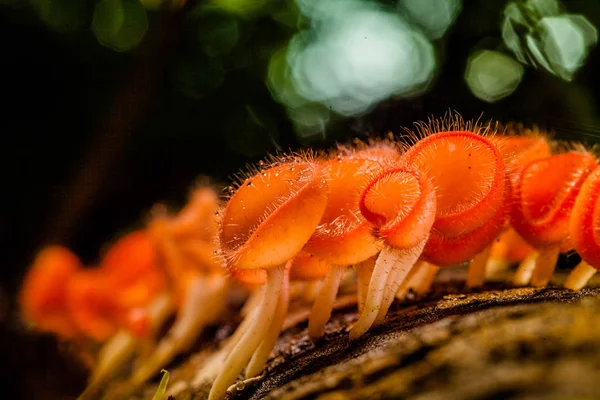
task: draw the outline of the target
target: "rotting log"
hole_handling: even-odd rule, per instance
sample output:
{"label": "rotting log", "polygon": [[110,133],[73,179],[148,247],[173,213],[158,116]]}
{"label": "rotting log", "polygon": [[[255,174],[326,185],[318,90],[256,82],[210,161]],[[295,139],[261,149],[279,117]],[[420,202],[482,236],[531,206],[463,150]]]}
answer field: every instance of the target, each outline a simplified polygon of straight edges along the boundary
{"label": "rotting log", "polygon": [[[436,284],[427,296],[419,298],[413,296],[403,303],[395,302],[383,324],[372,329],[356,342],[348,343],[348,329],[357,317],[354,297],[343,296],[327,327],[325,337],[314,345],[307,337],[307,312],[299,309],[290,315],[286,328],[280,337],[263,378],[235,386],[233,398],[240,399],[397,399],[409,398],[414,399],[547,399],[595,399],[600,397],[600,288],[594,287],[575,292],[557,287],[537,288],[513,288],[503,283],[490,283],[478,290],[467,292],[463,280],[447,273],[447,279]],[[235,325],[226,325],[206,333],[201,344],[191,353],[168,367],[171,377],[168,391],[177,400],[205,399],[210,387],[209,383],[192,385],[196,373],[207,358],[217,347],[217,341],[230,334]],[[158,383],[154,382],[139,390],[130,398],[151,399]],[[106,399],[119,392],[118,383],[107,389]]]}

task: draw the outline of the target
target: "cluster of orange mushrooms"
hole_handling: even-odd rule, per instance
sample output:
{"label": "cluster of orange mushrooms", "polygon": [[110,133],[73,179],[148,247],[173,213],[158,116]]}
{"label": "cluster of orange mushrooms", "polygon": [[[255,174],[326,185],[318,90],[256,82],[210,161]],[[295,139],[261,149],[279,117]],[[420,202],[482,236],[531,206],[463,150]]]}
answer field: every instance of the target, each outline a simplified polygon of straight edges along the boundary
{"label": "cluster of orange mushrooms", "polygon": [[[375,324],[382,323],[395,298],[402,299],[410,290],[427,293],[440,267],[469,263],[466,285],[470,288],[482,285],[487,271],[520,263],[512,281],[516,285],[544,286],[549,282],[561,252],[576,250],[583,260],[568,276],[563,286],[576,291],[584,287],[600,265],[600,168],[594,155],[581,146],[559,146],[538,130],[513,126],[498,132],[498,125],[463,122],[457,115],[441,120],[417,124],[418,132],[408,136],[409,145],[386,139],[340,147],[328,154],[305,153],[282,156],[269,163],[262,163],[239,182],[223,206],[212,188],[204,186],[196,190],[187,206],[174,216],[159,208],[145,230],[132,233],[115,242],[96,268],[82,268],[76,256],[62,247],[45,248],[38,256],[23,285],[21,301],[24,317],[37,328],[86,345],[104,343],[97,353],[90,388],[105,382],[114,367],[137,354],[131,384],[143,383],[194,342],[203,328],[222,319],[230,288],[242,287],[250,293],[240,326],[198,374],[213,383],[209,399],[222,399],[243,371],[246,379],[261,375],[282,328],[290,299],[290,285],[300,282],[320,282],[314,297],[307,330],[312,341],[320,338],[331,315],[341,279],[351,266],[355,270],[359,318],[349,331],[350,340],[356,340]],[[156,331],[174,311],[177,317],[165,336],[157,340]]]}

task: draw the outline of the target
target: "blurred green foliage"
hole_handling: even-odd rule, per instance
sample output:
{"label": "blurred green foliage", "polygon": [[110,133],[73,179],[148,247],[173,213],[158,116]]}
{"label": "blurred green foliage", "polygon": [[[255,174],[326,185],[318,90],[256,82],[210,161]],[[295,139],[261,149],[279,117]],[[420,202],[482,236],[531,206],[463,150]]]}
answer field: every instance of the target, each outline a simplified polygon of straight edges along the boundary
{"label": "blurred green foliage", "polygon": [[[573,81],[598,41],[597,27],[581,12],[570,13],[559,0],[521,0],[480,2],[477,6],[457,0],[212,0],[205,1],[167,0],[29,0],[30,10],[48,27],[64,34],[86,35],[90,30],[99,44],[117,52],[138,52],[162,15],[175,14],[181,15],[182,40],[170,62],[171,83],[180,93],[198,101],[219,91],[227,90],[233,101],[230,116],[221,122],[227,143],[236,151],[250,158],[281,147],[279,131],[282,117],[290,124],[298,142],[304,145],[316,144],[332,137],[348,118],[361,118],[385,102],[415,99],[435,89],[449,57],[447,43],[457,19],[478,12],[470,28],[462,25],[456,29],[468,35],[479,35],[479,42],[466,41],[462,75],[465,85],[474,97],[488,103],[496,103],[516,92],[528,73],[527,66],[543,70],[565,81]],[[243,71],[244,79],[272,95],[270,104],[235,94],[228,84],[237,71]],[[592,13],[600,13],[598,4],[589,6]],[[1,0],[3,4],[14,7],[16,3],[11,0]]]}

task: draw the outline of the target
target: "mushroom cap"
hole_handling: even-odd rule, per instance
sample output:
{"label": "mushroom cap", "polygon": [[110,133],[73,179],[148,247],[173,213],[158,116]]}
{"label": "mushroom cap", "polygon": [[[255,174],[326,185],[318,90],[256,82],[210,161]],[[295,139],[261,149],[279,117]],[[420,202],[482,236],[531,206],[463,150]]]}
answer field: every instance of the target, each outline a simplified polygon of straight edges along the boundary
{"label": "mushroom cap", "polygon": [[103,272],[104,278],[125,307],[131,307],[145,305],[154,295],[165,287],[165,278],[158,267],[158,262],[155,248],[148,232],[140,230],[126,235],[116,241],[103,258],[99,266]]}
{"label": "mushroom cap", "polygon": [[99,342],[103,342],[110,338],[117,331],[118,325],[116,318],[118,311],[112,297],[115,293],[109,289],[103,277],[103,273],[97,269],[86,269],[80,271],[71,278],[66,288],[69,311],[78,329],[87,336]]}
{"label": "mushroom cap", "polygon": [[587,178],[582,186],[573,208],[569,225],[569,229],[573,246],[580,255],[585,261],[596,269],[600,269],[600,167],[597,167]]}
{"label": "mushroom cap", "polygon": [[439,266],[450,266],[459,264],[470,260],[490,245],[497,236],[505,221],[507,215],[506,208],[503,212],[498,213],[478,228],[457,236],[444,236],[431,234],[422,255],[425,260]]}
{"label": "mushroom cap", "polygon": [[231,274],[235,279],[244,284],[251,286],[261,285],[265,283],[267,278],[267,272],[263,269],[231,269]]}
{"label": "mushroom cap", "polygon": [[597,165],[595,158],[589,153],[572,151],[567,153],[552,156],[530,162],[522,170],[516,185],[511,208],[511,223],[517,232],[527,241],[537,247],[560,245],[569,238],[569,221],[574,204],[581,187],[587,177]]}
{"label": "mushroom cap", "polygon": [[362,215],[374,225],[379,236],[391,247],[402,249],[412,248],[428,237],[436,214],[436,201],[435,190],[430,180],[425,177],[417,171],[405,168],[396,168],[385,172],[375,178],[367,187],[361,197],[359,205]]}
{"label": "mushroom cap", "polygon": [[497,135],[489,138],[497,147],[504,160],[508,177],[509,177],[513,191],[514,191],[521,170],[529,163],[535,160],[550,156],[551,152],[550,145],[545,136],[507,136]]}
{"label": "mushroom cap", "polygon": [[219,236],[220,247],[230,267],[242,269],[263,269],[281,265],[293,258],[303,247],[314,231],[321,218],[327,204],[327,183],[318,163],[305,160],[298,159],[283,163],[262,171],[244,181],[230,199],[223,211]]}
{"label": "mushroom cap", "polygon": [[325,163],[323,169],[326,173],[329,192],[326,209],[314,233],[306,245],[305,250],[329,263],[339,265],[350,265],[358,263],[375,255],[382,249],[383,243],[372,235],[372,224],[361,215],[359,208],[360,196],[372,178],[382,172],[383,168],[378,162],[369,159],[349,158],[334,158]]}
{"label": "mushroom cap", "polygon": [[463,235],[480,227],[489,220],[494,219],[498,213],[502,213],[505,206],[508,187],[503,159],[495,145],[486,138],[475,133],[464,131],[452,131],[433,134],[419,141],[404,154],[403,159],[410,167],[417,168],[430,178],[436,190],[437,204],[436,217],[433,226],[432,234],[447,237]]}
{"label": "mushroom cap", "polygon": [[293,260],[290,272],[290,280],[315,280],[320,279],[326,276],[330,266],[330,264],[319,257],[305,251],[301,251]]}
{"label": "mushroom cap", "polygon": [[25,318],[34,324],[37,330],[54,333],[64,338],[73,338],[78,334],[76,326],[68,312],[67,303],[67,296],[65,288],[72,277],[81,267],[78,257],[66,248],[58,246],[51,246],[43,249],[37,256],[23,283],[20,294],[20,305]]}

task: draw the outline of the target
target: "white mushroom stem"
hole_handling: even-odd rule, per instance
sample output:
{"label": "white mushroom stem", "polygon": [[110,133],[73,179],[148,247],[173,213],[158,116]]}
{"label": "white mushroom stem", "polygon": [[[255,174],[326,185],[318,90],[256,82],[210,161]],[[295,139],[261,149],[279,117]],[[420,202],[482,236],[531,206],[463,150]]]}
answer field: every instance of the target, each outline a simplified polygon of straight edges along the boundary
{"label": "white mushroom stem", "polygon": [[538,250],[539,255],[536,261],[536,265],[531,278],[531,285],[538,287],[547,285],[556,267],[560,251],[559,246],[555,246]]}
{"label": "white mushroom stem", "polygon": [[227,290],[227,278],[222,275],[215,275],[211,277],[197,277],[189,284],[183,305],[174,324],[147,359],[143,360],[131,380],[132,384],[137,386],[151,377],[164,367],[178,354],[188,349],[195,341],[206,325],[219,319],[225,309]]}
{"label": "white mushroom stem", "polygon": [[209,394],[208,400],[222,400],[225,396],[228,387],[233,384],[265,337],[274,319],[280,293],[286,274],[286,267],[283,265],[267,269],[267,278],[262,301],[250,325],[243,336],[236,344],[231,352],[228,356],[219,374],[216,378]]}
{"label": "white mushroom stem", "polygon": [[409,287],[413,289],[414,292],[420,295],[423,295],[430,291],[432,285],[440,269],[439,265],[432,264],[428,262],[420,261],[420,267],[416,272],[408,281]]}
{"label": "white mushroom stem", "polygon": [[330,318],[333,309],[333,305],[337,294],[340,282],[346,267],[338,265],[331,265],[323,282],[323,283],[311,310],[308,326],[308,334],[311,340],[315,341],[323,335],[326,324]]}
{"label": "white mushroom stem", "polygon": [[304,286],[300,297],[304,301],[311,304],[313,303],[318,295],[323,281],[315,280],[310,282],[306,282]]}
{"label": "white mushroom stem", "polygon": [[425,239],[413,248],[407,249],[394,249],[388,246],[384,247],[377,259],[370,282],[369,289],[364,307],[358,320],[349,332],[350,340],[356,340],[366,332],[372,326],[380,312],[387,314],[391,301],[387,304],[384,304],[384,293],[391,293],[392,302],[395,294],[407,275],[422,253],[426,240]]}
{"label": "white mushroom stem", "polygon": [[474,257],[471,261],[468,268],[466,283],[467,288],[474,288],[482,286],[485,280],[486,268],[487,263],[490,256],[491,248],[492,246],[490,245]]}
{"label": "white mushroom stem", "polygon": [[357,286],[358,308],[359,314],[363,309],[366,301],[370,280],[375,266],[375,262],[376,258],[372,257],[360,263],[355,267],[357,276]]}
{"label": "white mushroom stem", "polygon": [[518,268],[513,278],[513,285],[518,286],[524,286],[528,285],[531,279],[534,268],[535,270],[536,261],[539,255],[537,251],[533,251],[527,258],[520,263]]}
{"label": "white mushroom stem", "polygon": [[490,257],[486,263],[485,272],[485,279],[491,279],[498,278],[502,272],[508,270],[510,266],[509,261],[503,258],[494,257]]}
{"label": "white mushroom stem", "polygon": [[[100,350],[95,368],[90,378],[89,383],[85,390],[79,397],[80,400],[91,398],[106,382],[136,351],[139,341],[128,330],[121,330],[112,337]],[[148,306],[147,311],[151,326],[151,331],[149,336],[153,336],[157,330],[172,313],[174,309],[174,302],[170,294],[166,293],[162,293]]]}
{"label": "white mushroom stem", "polygon": [[262,299],[263,293],[261,288],[255,288],[252,292],[248,297],[240,311],[240,317],[246,318],[251,315],[254,310],[257,309]]}
{"label": "white mushroom stem", "polygon": [[265,366],[271,352],[274,347],[282,328],[282,326],[287,314],[289,303],[290,292],[289,287],[289,270],[286,270],[286,277],[282,284],[274,319],[265,338],[252,357],[246,369],[245,374],[246,379],[252,378],[259,375]]}
{"label": "white mushroom stem", "polygon": [[[224,340],[221,348],[214,353],[204,362],[202,367],[197,373],[191,381],[191,386],[196,389],[206,383],[213,382],[225,361],[231,351],[244,335],[251,325],[252,325],[258,311],[259,311],[259,306],[253,310],[249,310],[248,315],[243,320],[232,335]],[[254,292],[259,294],[264,296],[264,287],[258,290]],[[169,393],[174,396],[175,396],[179,393]]]}
{"label": "white mushroom stem", "polygon": [[575,267],[567,277],[564,283],[564,287],[575,291],[579,290],[586,286],[590,279],[593,277],[597,270],[587,262],[583,261]]}
{"label": "white mushroom stem", "polygon": [[406,297],[409,289],[411,289],[416,293],[422,295],[426,294],[430,289],[440,268],[439,266],[422,260],[419,260],[411,270],[405,280],[396,293],[396,298],[402,300]]}

